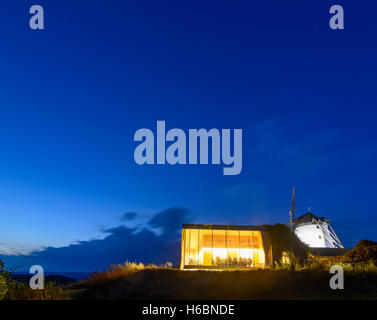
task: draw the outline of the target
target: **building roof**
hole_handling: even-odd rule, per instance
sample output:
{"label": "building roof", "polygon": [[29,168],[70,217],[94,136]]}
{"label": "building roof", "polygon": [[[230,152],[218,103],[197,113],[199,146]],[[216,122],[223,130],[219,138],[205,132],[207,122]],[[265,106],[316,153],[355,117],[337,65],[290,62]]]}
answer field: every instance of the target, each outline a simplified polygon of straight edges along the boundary
{"label": "building roof", "polygon": [[264,226],[260,226],[244,225],[222,225],[202,224],[183,224],[182,227],[184,229],[205,229],[226,230],[243,230],[262,231],[266,231],[268,227]]}
{"label": "building roof", "polygon": [[312,213],[311,212],[307,212],[307,213],[302,215],[299,217],[294,219],[294,223],[297,225],[307,223],[311,223],[313,220],[314,219],[318,221],[324,221],[325,219],[325,217],[318,217]]}

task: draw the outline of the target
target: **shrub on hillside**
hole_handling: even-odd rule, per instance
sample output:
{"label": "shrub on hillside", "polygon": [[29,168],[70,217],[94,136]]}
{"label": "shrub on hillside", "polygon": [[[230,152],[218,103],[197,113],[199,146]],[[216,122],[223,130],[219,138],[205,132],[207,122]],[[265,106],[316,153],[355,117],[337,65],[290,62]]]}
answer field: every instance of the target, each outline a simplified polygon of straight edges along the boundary
{"label": "shrub on hillside", "polygon": [[69,297],[65,290],[58,286],[52,282],[47,282],[42,290],[34,290],[30,288],[29,284],[21,281],[16,281],[11,278],[11,273],[6,270],[1,260],[0,263],[0,300],[59,300],[68,299]]}
{"label": "shrub on hillside", "polygon": [[357,244],[353,249],[346,253],[344,257],[344,262],[360,263],[361,262],[373,261],[375,264],[377,261],[377,242],[370,241],[366,240],[362,240],[357,243]]}
{"label": "shrub on hillside", "polygon": [[276,224],[274,225],[268,225],[267,228],[272,241],[272,251],[273,255],[274,265],[282,265],[283,253],[289,253],[292,251],[293,255],[289,254],[290,261],[289,265],[296,265],[303,262],[307,257],[309,249],[305,244],[300,241],[296,234],[290,231],[289,227],[283,224]]}
{"label": "shrub on hillside", "polygon": [[163,265],[159,266],[152,264],[144,265],[143,263],[129,262],[128,261],[123,264],[111,265],[108,270],[105,270],[101,272],[96,272],[90,275],[90,276],[87,280],[83,281],[83,284],[91,287],[104,286],[110,283],[112,283],[129,275],[145,269],[154,269],[163,268],[167,269],[172,267],[172,263],[168,262]]}

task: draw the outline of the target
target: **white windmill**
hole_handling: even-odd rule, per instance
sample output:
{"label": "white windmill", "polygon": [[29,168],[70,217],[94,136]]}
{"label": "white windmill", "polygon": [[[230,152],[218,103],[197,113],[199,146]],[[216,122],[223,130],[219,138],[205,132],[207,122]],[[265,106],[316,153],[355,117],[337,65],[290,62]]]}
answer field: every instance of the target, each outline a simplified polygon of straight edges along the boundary
{"label": "white windmill", "polygon": [[295,204],[295,192],[293,187],[292,194],[293,192],[292,210],[290,210],[290,226],[292,231],[294,231],[298,238],[304,243],[313,248],[344,248],[339,238],[332,227],[329,220],[324,217],[318,217],[311,212],[310,206],[307,213],[297,218],[294,218]]}
{"label": "white windmill", "polygon": [[299,239],[310,247],[323,248],[344,248],[339,238],[332,227],[329,220],[324,217],[318,217],[311,212],[310,208],[308,208],[308,212],[305,214],[295,219],[294,218],[295,230],[296,235]]}

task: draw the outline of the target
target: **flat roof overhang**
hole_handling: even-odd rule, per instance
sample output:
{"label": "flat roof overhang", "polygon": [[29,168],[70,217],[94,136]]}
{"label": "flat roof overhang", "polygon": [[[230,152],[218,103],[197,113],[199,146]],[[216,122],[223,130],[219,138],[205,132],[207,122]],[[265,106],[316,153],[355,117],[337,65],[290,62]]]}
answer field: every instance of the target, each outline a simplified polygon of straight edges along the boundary
{"label": "flat roof overhang", "polygon": [[223,225],[203,224],[183,224],[182,227],[184,229],[198,229],[227,230],[240,230],[261,231],[267,231],[267,227],[266,226],[262,226],[242,225]]}

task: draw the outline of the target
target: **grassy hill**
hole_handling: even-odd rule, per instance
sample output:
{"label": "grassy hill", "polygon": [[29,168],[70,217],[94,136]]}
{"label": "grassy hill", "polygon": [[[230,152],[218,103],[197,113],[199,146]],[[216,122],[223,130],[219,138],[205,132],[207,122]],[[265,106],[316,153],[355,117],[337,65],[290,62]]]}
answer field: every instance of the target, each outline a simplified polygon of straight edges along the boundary
{"label": "grassy hill", "polygon": [[322,262],[308,267],[294,270],[288,269],[242,270],[212,271],[184,271],[168,267],[145,266],[141,264],[127,263],[123,265],[113,266],[107,271],[96,273],[87,280],[69,286],[69,290],[73,299],[206,299],[377,299],[377,267],[373,264],[365,264],[362,269],[359,264],[357,268],[344,265],[344,276],[345,290],[331,290],[329,286],[330,275],[328,266]]}
{"label": "grassy hill", "polygon": [[345,272],[345,290],[331,290],[329,286],[330,273],[323,271],[304,270],[300,271],[278,270],[228,271],[185,271],[170,269],[160,269],[147,269],[128,274],[113,281],[86,282],[71,288],[73,299],[200,299],[377,299],[377,272],[366,272],[362,273]]}

